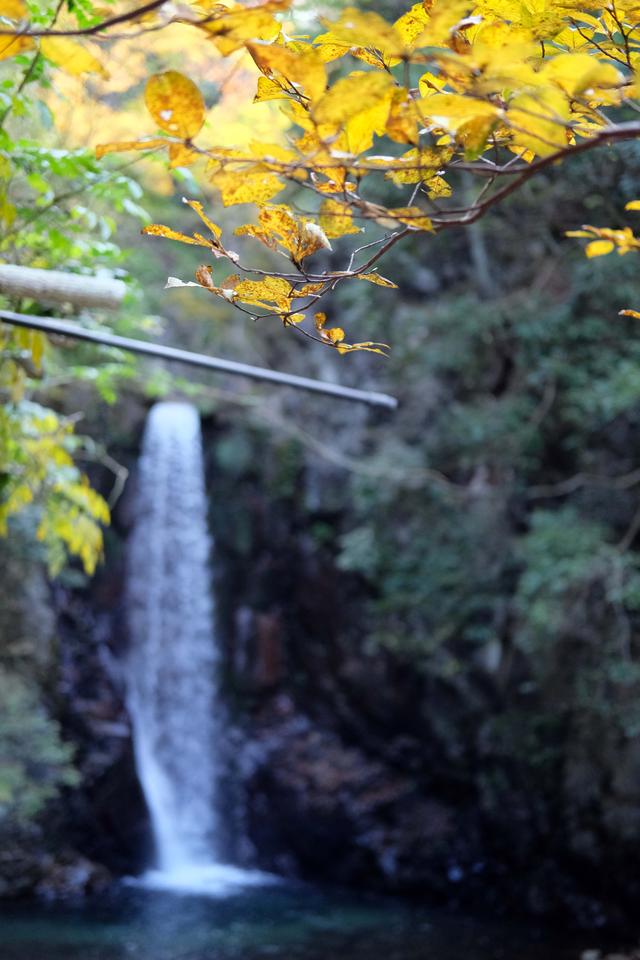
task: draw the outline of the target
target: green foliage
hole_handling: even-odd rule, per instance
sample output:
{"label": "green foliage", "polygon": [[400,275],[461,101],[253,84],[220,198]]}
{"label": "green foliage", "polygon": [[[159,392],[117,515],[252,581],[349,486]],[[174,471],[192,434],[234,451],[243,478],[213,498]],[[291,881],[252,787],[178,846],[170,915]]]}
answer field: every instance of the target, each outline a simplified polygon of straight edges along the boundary
{"label": "green foliage", "polygon": [[0,668],[0,701],[2,708],[0,715],[0,830],[23,826],[41,813],[47,802],[56,796],[61,787],[75,785],[79,778],[72,765],[72,751],[61,739],[58,727],[47,715],[40,701],[37,690],[18,675]]}
{"label": "green foliage", "polygon": [[568,632],[584,630],[584,618],[589,616],[589,593],[596,585],[602,593],[601,600],[612,607],[623,607],[630,612],[640,609],[640,569],[637,557],[619,551],[614,544],[607,542],[607,530],[605,526],[580,516],[574,508],[568,506],[558,510],[537,510],[531,515],[529,532],[519,542],[519,555],[523,567],[516,596],[516,609],[522,621],[522,626],[517,635],[518,643],[529,652],[534,652],[545,644],[551,645]]}
{"label": "green foliage", "polygon": [[[483,223],[491,285],[484,299],[477,295],[479,269],[468,238],[450,236],[428,282],[434,288],[426,305],[421,291],[406,295],[393,319],[374,314],[368,297],[341,301],[345,310],[370,317],[372,337],[388,339],[391,324],[406,323],[409,335],[392,353],[386,387],[400,395],[401,407],[391,430],[381,426],[369,432],[364,467],[376,467],[376,477],[355,471],[349,488],[350,504],[337,545],[339,566],[362,577],[370,590],[366,631],[373,648],[389,650],[431,677],[460,686],[470,717],[476,708],[468,691],[492,689],[501,707],[495,715],[478,714],[492,756],[550,771],[549,788],[557,783],[557,764],[581,734],[635,736],[640,726],[638,503],[637,449],[640,438],[640,344],[636,320],[611,317],[634,297],[637,270],[629,257],[586,262],[550,239],[561,219],[579,221],[585,200],[605,223],[626,199],[618,168],[587,159],[578,166],[575,189],[550,176],[538,190],[508,206],[500,223]],[[389,275],[420,273],[417,247],[412,258],[389,266]],[[625,153],[626,176],[639,169],[638,149]]]}
{"label": "green foliage", "polygon": [[460,668],[462,660],[493,639],[500,628],[502,597],[508,583],[510,558],[505,534],[496,505],[480,500],[460,506],[448,502],[440,496],[422,497],[420,493],[405,497],[403,506],[396,504],[392,522],[383,530],[379,524],[357,527],[342,537],[340,567],[365,573],[378,585],[378,596],[372,607],[372,640],[402,654],[428,660],[430,671],[447,674]]}
{"label": "green foliage", "polygon": [[[58,144],[54,119],[39,95],[49,84],[48,71],[41,55],[20,56],[0,70],[0,261],[85,274],[123,275],[123,253],[113,239],[119,214],[144,220],[149,217],[140,205],[143,190],[133,178],[100,165],[88,150],[65,149]],[[74,409],[61,413],[31,399],[36,392],[45,399],[63,383],[90,383],[105,402],[115,402],[117,384],[135,374],[135,365],[118,351],[109,351],[106,363],[96,363],[95,348],[65,349],[63,359],[42,334],[0,325],[0,494],[0,536],[8,535],[10,518],[25,508],[35,513],[37,536],[44,545],[50,573],[58,574],[69,555],[78,557],[87,573],[92,573],[102,553],[101,525],[109,522],[109,512],[105,501],[89,487],[88,480],[72,459],[86,448],[89,442],[73,431],[79,417]],[[10,301],[0,297],[0,304],[21,312],[43,313],[42,304],[25,297]],[[32,5],[30,9],[36,23],[49,23],[57,5]],[[73,4],[79,24],[86,25],[94,18],[92,3]],[[119,332],[129,334],[132,321],[126,309],[114,324]],[[100,323],[100,317],[93,317],[83,322]]]}

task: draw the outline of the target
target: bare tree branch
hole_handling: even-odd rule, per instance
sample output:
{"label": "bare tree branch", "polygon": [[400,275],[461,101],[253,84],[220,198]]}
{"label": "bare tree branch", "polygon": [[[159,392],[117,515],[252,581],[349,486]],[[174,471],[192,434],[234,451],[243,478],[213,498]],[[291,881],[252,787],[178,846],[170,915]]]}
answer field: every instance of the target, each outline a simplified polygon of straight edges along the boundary
{"label": "bare tree branch", "polygon": [[134,21],[166,4],[168,0],[149,0],[151,1],[130,11],[114,16],[89,27],[70,29],[55,29],[51,27],[36,31],[27,30],[21,31],[0,29],[0,36],[11,36],[46,37],[61,36],[65,37],[76,36],[90,36],[98,34],[120,24]]}

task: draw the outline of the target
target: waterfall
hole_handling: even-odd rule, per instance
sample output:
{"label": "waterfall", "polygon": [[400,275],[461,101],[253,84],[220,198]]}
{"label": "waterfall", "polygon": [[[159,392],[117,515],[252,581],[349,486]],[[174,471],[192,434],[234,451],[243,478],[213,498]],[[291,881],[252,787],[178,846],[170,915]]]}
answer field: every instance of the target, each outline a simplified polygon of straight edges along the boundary
{"label": "waterfall", "polygon": [[156,885],[212,892],[233,884],[265,880],[263,875],[222,864],[224,846],[219,793],[222,771],[220,748],[224,734],[217,679],[218,656],[209,570],[211,543],[207,528],[207,512],[199,416],[195,408],[187,403],[157,403],[148,415],[139,465],[134,528],[128,544],[126,600],[130,641],[125,665],[128,707],[132,722],[136,768],[147,802],[156,849],[154,867],[143,879]]}

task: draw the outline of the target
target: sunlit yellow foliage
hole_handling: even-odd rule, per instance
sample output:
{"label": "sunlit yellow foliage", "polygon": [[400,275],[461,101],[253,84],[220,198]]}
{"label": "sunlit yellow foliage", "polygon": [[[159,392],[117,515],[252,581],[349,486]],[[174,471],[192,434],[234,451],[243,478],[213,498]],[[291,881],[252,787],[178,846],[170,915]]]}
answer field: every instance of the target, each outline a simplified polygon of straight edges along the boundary
{"label": "sunlit yellow foliage", "polygon": [[60,571],[69,552],[80,559],[86,572],[91,574],[102,555],[103,541],[101,525],[109,523],[109,509],[103,498],[89,486],[88,481],[74,464],[71,452],[75,449],[73,423],[33,403],[18,401],[0,408],[0,536],[7,536],[9,519],[31,504],[38,518],[36,536],[44,545],[50,572],[54,575]]}
{"label": "sunlit yellow foliage", "polygon": [[82,44],[64,37],[43,37],[40,43],[40,47],[42,54],[65,72],[73,76],[77,76],[87,73],[96,73],[108,79],[108,72],[102,63],[86,44]]}
{"label": "sunlit yellow foliage", "polygon": [[198,134],[202,127],[205,117],[205,103],[200,91],[193,82],[177,71],[168,71],[151,77],[145,86],[145,104],[155,122],[161,129],[182,139],[189,140]]}
{"label": "sunlit yellow foliage", "polygon": [[[635,94],[640,58],[640,24],[632,0],[611,6],[591,0],[428,0],[414,4],[393,23],[376,12],[347,7],[316,36],[300,37],[281,20],[288,3],[268,1],[247,6],[191,4],[209,17],[199,26],[224,56],[247,50],[259,70],[253,101],[258,104],[285,101],[284,112],[292,127],[289,146],[254,137],[249,150],[241,141],[233,145],[199,126],[204,110],[190,80],[174,71],[151,78],[150,85],[163,84],[168,98],[186,90],[184,129],[169,129],[155,105],[149,104],[154,122],[169,134],[170,150],[185,149],[189,164],[206,157],[206,174],[224,206],[254,203],[258,216],[235,231],[287,256],[300,277],[274,270],[273,278],[301,288],[307,260],[333,240],[358,234],[367,220],[389,232],[372,261],[400,234],[416,231],[435,233],[453,224],[472,222],[537,170],[586,146],[615,139],[616,109]],[[291,296],[271,299],[260,293],[249,295],[241,283],[265,284],[265,280],[206,282],[207,289],[240,305],[282,312],[283,319],[298,330],[300,309],[292,322]],[[368,178],[381,173],[405,193],[394,206],[384,207],[367,195]],[[316,213],[299,216],[284,193],[291,182],[318,195]],[[593,258],[614,248],[623,253],[634,244],[623,231],[611,237],[594,235],[586,253]],[[456,168],[462,166],[482,177],[475,200],[456,201]],[[328,283],[312,297],[316,300],[339,282],[369,273],[370,261],[352,263],[348,271],[323,271]],[[338,348],[345,338],[326,331],[342,329],[314,322],[310,333]],[[155,227],[148,231],[193,244],[202,240]],[[379,153],[379,141],[405,146],[404,152]],[[212,247],[216,256],[229,256],[220,235]],[[125,144],[111,143],[101,151],[126,149]],[[240,269],[252,273],[234,254]],[[195,149],[188,141],[199,134]],[[193,108],[194,123],[186,118]]]}
{"label": "sunlit yellow foliage", "polygon": [[20,20],[27,17],[27,9],[23,0],[0,0],[0,16],[13,20]]}
{"label": "sunlit yellow foliage", "polygon": [[[143,35],[127,37],[125,30],[118,30],[118,39],[110,40],[101,51],[101,60],[109,76],[95,74],[74,76],[61,70],[57,71],[54,88],[45,96],[56,117],[56,126],[69,146],[92,147],[106,141],[121,141],[124,149],[142,149],[135,145],[149,121],[144,99],[144,86],[150,71],[149,62],[164,64],[165,70],[173,69],[203,78],[222,92],[216,103],[207,102],[206,130],[215,130],[217,143],[221,145],[247,144],[254,138],[277,140],[288,125],[276,104],[251,105],[255,86],[255,67],[249,54],[239,50],[229,62],[213,50],[211,42],[203,33],[181,23],[172,23],[168,29],[155,29]],[[153,150],[167,145],[170,162],[168,166],[142,159],[140,165],[141,176],[157,192],[169,194],[175,189],[168,167],[191,165],[197,157],[180,143],[167,144],[156,137],[149,137],[147,148]],[[0,59],[4,39],[0,37]],[[34,42],[25,38],[32,47]]]}
{"label": "sunlit yellow foliage", "polygon": [[[286,325],[344,352],[378,344],[345,344],[345,333],[306,312],[323,296],[345,281],[378,275],[371,269],[389,246],[411,232],[436,234],[453,226],[471,224],[537,172],[580,151],[618,140],[640,137],[640,123],[624,118],[620,108],[635,107],[640,81],[640,3],[631,0],[418,0],[392,22],[377,12],[349,6],[309,35],[298,32],[290,0],[250,0],[246,3],[189,0],[182,7],[146,12],[144,44],[119,39],[102,57],[112,75],[111,90],[129,91],[133,76],[142,79],[150,50],[164,69],[147,79],[145,101],[151,118],[137,125],[118,117],[98,146],[98,154],[166,149],[169,169],[187,164],[208,181],[222,206],[251,205],[253,212],[236,233],[257,240],[290,264],[265,277],[229,248],[215,223],[208,238],[153,224],[147,233],[210,249],[216,259],[229,259],[237,272],[218,282],[204,266],[197,269],[196,283],[255,317],[252,308],[278,314]],[[632,231],[587,227],[587,255],[593,259],[613,250],[623,254],[638,247]],[[351,249],[346,270],[315,264],[334,239],[337,253],[370,223],[375,237]],[[374,184],[382,176],[397,188],[398,199],[381,205]],[[47,39],[37,41],[48,58],[69,71],[72,55],[64,66]],[[225,86],[221,102],[207,110],[211,81]],[[459,197],[461,168],[478,186]],[[303,287],[320,283],[307,304],[294,303]],[[254,69],[251,92],[246,88],[247,63]],[[265,115],[272,128],[265,134],[257,128]],[[12,17],[22,10],[19,0],[11,0]],[[242,74],[244,85],[233,87],[235,72]],[[227,57],[231,65],[226,77],[221,65]],[[295,199],[304,190],[306,205]],[[204,80],[201,94],[194,77]],[[289,125],[286,141],[280,134]]]}
{"label": "sunlit yellow foliage", "polygon": [[0,36],[0,60],[7,59],[28,51],[32,49],[35,45],[32,39],[28,37],[22,36],[13,37],[9,36]]}

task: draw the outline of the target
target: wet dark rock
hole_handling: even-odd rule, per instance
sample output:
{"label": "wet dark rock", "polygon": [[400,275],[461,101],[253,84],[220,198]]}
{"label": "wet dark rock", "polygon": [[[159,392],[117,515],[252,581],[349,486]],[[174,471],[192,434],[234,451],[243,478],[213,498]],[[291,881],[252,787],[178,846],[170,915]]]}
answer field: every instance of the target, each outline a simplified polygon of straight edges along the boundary
{"label": "wet dark rock", "polygon": [[46,858],[42,864],[42,875],[35,886],[34,891],[37,896],[48,899],[64,899],[90,895],[105,891],[113,882],[113,875],[103,866],[72,852],[66,856],[62,855]]}
{"label": "wet dark rock", "polygon": [[293,857],[298,875],[336,883],[360,884],[370,888],[399,892],[429,891],[446,899],[451,882],[457,880],[457,859],[467,864],[476,841],[472,819],[421,793],[410,776],[395,771],[379,759],[370,758],[358,747],[345,745],[335,733],[318,729],[306,715],[288,715],[282,697],[267,720],[261,717],[261,729],[251,746],[252,768],[247,777],[248,827],[262,865],[273,870],[283,856]]}
{"label": "wet dark rock", "polygon": [[34,896],[47,899],[76,898],[103,891],[113,882],[114,877],[106,867],[81,855],[71,847],[64,847],[58,835],[47,836],[44,831],[35,828],[17,832],[12,839],[3,835],[0,853],[0,898],[19,899]]}
{"label": "wet dark rock", "polygon": [[[105,865],[116,875],[137,873],[148,864],[151,850],[150,830],[147,810],[135,769],[130,723],[123,697],[124,692],[120,665],[114,650],[113,624],[118,622],[118,617],[108,618],[95,612],[95,601],[73,592],[59,591],[57,598],[58,619],[61,632],[63,653],[60,680],[64,692],[62,720],[67,735],[73,738],[77,751],[76,763],[81,776],[81,788],[68,794],[60,829],[85,856]],[[110,597],[104,574],[99,586]]]}

